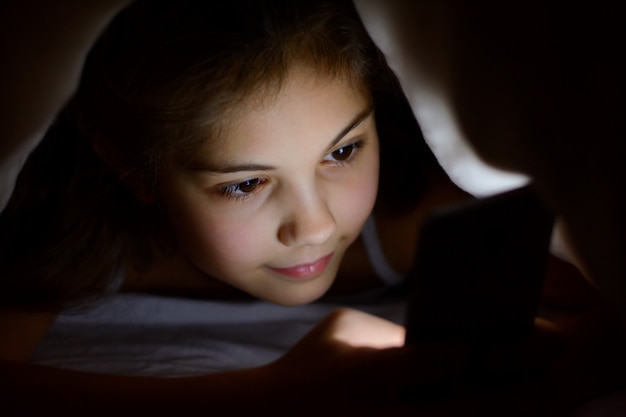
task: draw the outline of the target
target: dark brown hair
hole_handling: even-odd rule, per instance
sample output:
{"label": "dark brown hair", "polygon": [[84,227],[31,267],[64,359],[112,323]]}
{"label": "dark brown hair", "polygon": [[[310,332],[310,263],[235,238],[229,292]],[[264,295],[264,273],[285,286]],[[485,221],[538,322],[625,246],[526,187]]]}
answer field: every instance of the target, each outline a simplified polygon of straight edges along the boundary
{"label": "dark brown hair", "polygon": [[195,151],[208,140],[218,138],[225,122],[236,116],[237,106],[252,94],[276,94],[290,67],[296,62],[313,67],[321,73],[346,79],[373,100],[381,142],[381,177],[378,209],[411,206],[419,199],[425,171],[435,164],[396,80],[363,27],[350,1],[284,0],[174,1],[138,0],[117,16],[92,50],[86,62],[80,87],[23,169],[10,202],[0,219],[0,265],[5,272],[2,303],[62,308],[112,292],[129,261],[139,266],[149,264],[152,241],[160,241],[163,221],[152,204],[142,204],[142,196],[150,196],[163,169],[173,169],[189,160]]}

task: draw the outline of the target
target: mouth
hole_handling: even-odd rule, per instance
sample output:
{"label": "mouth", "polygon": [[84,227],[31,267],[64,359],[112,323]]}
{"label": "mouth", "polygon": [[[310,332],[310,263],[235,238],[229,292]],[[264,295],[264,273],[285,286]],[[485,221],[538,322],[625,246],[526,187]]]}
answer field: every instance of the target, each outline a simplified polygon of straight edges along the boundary
{"label": "mouth", "polygon": [[329,263],[332,258],[334,253],[331,253],[313,262],[282,268],[268,267],[274,272],[294,280],[303,280],[317,276],[324,272]]}

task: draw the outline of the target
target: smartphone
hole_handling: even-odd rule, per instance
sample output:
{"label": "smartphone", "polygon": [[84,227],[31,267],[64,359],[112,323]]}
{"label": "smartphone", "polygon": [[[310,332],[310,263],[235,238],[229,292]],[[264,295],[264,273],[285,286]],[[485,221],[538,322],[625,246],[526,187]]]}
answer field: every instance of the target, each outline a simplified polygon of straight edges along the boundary
{"label": "smartphone", "polygon": [[497,195],[444,208],[435,212],[427,218],[420,230],[415,262],[408,279],[409,301],[406,316],[406,343],[439,342],[461,342],[477,349],[518,340],[530,334],[538,306],[549,248],[554,218],[553,214],[538,197],[533,186],[529,185]]}

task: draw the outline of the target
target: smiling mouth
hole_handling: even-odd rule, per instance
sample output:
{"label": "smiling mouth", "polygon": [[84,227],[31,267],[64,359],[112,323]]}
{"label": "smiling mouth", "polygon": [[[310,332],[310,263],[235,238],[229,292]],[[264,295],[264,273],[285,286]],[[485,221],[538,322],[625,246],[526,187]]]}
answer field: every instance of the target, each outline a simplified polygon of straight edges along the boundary
{"label": "smiling mouth", "polygon": [[303,264],[285,268],[278,268],[270,267],[271,270],[279,274],[292,279],[301,280],[314,277],[320,274],[325,270],[333,256],[333,252],[311,263]]}

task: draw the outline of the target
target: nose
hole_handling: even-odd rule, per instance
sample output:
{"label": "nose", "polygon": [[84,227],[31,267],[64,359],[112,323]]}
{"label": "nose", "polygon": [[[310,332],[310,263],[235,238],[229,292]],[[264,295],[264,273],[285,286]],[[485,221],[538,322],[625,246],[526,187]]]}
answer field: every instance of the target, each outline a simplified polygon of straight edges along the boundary
{"label": "nose", "polygon": [[278,238],[281,243],[289,247],[320,245],[327,241],[336,230],[336,221],[329,207],[326,199],[320,191],[312,193],[305,193],[303,192],[291,194],[287,199],[286,203],[289,208],[278,230]]}

